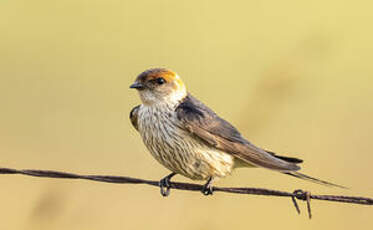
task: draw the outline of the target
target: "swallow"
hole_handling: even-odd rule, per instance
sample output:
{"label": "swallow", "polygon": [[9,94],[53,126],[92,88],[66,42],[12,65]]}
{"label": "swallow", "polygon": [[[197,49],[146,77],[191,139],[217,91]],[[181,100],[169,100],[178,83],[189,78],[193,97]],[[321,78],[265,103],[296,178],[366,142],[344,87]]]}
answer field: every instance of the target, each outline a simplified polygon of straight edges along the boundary
{"label": "swallow", "polygon": [[201,192],[206,195],[213,195],[213,181],[231,174],[235,168],[261,167],[324,185],[329,185],[338,187],[342,186],[308,176],[299,172],[300,168],[299,164],[304,162],[300,159],[291,157],[281,156],[256,146],[245,139],[235,127],[219,116],[211,109],[187,92],[185,84],[175,72],[164,68],[154,68],[145,71],[138,75],[135,81],[130,87],[137,90],[142,103],[131,110],[130,115],[130,120],[133,126],[139,133],[145,145],[154,158],[161,164],[172,172],[172,173],[160,180],[159,184],[162,196],[168,196],[170,192],[170,181],[172,177],[178,174],[182,175],[193,180],[202,180],[206,181]]}

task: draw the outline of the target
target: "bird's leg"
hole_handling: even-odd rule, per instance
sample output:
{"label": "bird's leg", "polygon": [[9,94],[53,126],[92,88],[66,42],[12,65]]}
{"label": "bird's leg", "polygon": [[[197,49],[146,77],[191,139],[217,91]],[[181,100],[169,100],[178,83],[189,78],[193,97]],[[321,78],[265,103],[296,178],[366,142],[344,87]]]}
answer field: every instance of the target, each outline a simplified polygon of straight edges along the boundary
{"label": "bird's leg", "polygon": [[173,172],[174,173],[172,173],[160,180],[159,184],[160,188],[161,195],[165,197],[169,195],[170,193],[171,186],[170,183],[170,179],[177,174]]}
{"label": "bird's leg", "polygon": [[214,178],[212,177],[211,176],[203,187],[201,191],[203,194],[207,196],[208,195],[213,195],[213,187],[212,185]]}

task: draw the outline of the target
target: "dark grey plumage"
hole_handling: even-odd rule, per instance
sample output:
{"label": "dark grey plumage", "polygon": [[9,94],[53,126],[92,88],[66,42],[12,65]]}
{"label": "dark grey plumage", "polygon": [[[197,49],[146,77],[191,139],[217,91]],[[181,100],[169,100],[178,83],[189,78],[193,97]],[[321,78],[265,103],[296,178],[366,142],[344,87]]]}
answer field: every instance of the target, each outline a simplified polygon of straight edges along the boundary
{"label": "dark grey plumage", "polygon": [[189,94],[188,94],[176,109],[177,117],[183,124],[186,129],[197,137],[203,140],[212,147],[221,150],[250,164],[271,169],[285,172],[288,171],[296,171],[301,168],[294,161],[288,160],[287,162],[286,158],[277,157],[273,154],[271,154],[260,148],[255,146],[245,139],[242,136],[235,127],[220,117],[201,102]]}

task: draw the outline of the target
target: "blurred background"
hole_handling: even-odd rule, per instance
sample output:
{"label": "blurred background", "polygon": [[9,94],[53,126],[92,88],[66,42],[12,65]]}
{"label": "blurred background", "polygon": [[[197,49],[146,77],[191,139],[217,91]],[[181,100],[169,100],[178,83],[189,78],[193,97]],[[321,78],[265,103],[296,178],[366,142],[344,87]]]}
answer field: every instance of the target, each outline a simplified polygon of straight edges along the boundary
{"label": "blurred background", "polygon": [[[128,88],[138,74],[149,67],[169,67],[181,76],[191,92],[236,126],[252,142],[267,149],[304,159],[303,172],[313,176],[350,187],[351,190],[328,188],[262,169],[239,169],[232,176],[218,182],[218,186],[239,186],[262,187],[291,191],[300,188],[319,194],[336,194],[373,196],[372,168],[373,96],[373,61],[372,3],[368,1],[269,1],[205,1],[197,0],[183,1],[161,0],[145,1],[95,0],[35,1],[14,0],[0,2],[0,167],[61,170],[75,173],[121,175],[158,180],[169,173],[151,157],[127,118],[130,110],[140,102],[136,92]],[[304,203],[300,204],[304,214],[298,216],[289,199],[215,193],[211,198],[198,193],[175,191],[167,198],[161,197],[157,188],[139,185],[116,185],[82,181],[45,179],[3,174],[0,178],[0,229],[248,229],[269,228],[284,229],[371,229],[372,207],[312,201],[314,220],[308,221]],[[178,175],[176,181],[191,181]]]}

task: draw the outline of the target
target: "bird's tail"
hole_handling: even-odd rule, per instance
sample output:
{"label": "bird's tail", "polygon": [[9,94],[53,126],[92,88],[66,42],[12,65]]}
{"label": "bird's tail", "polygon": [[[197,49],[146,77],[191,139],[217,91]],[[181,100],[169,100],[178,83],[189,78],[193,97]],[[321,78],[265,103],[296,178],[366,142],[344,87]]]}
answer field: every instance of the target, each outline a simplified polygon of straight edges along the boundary
{"label": "bird's tail", "polygon": [[283,173],[300,179],[301,179],[313,182],[314,183],[320,184],[323,185],[336,187],[345,189],[349,189],[347,187],[336,184],[322,180],[306,175],[298,172],[285,172]]}

